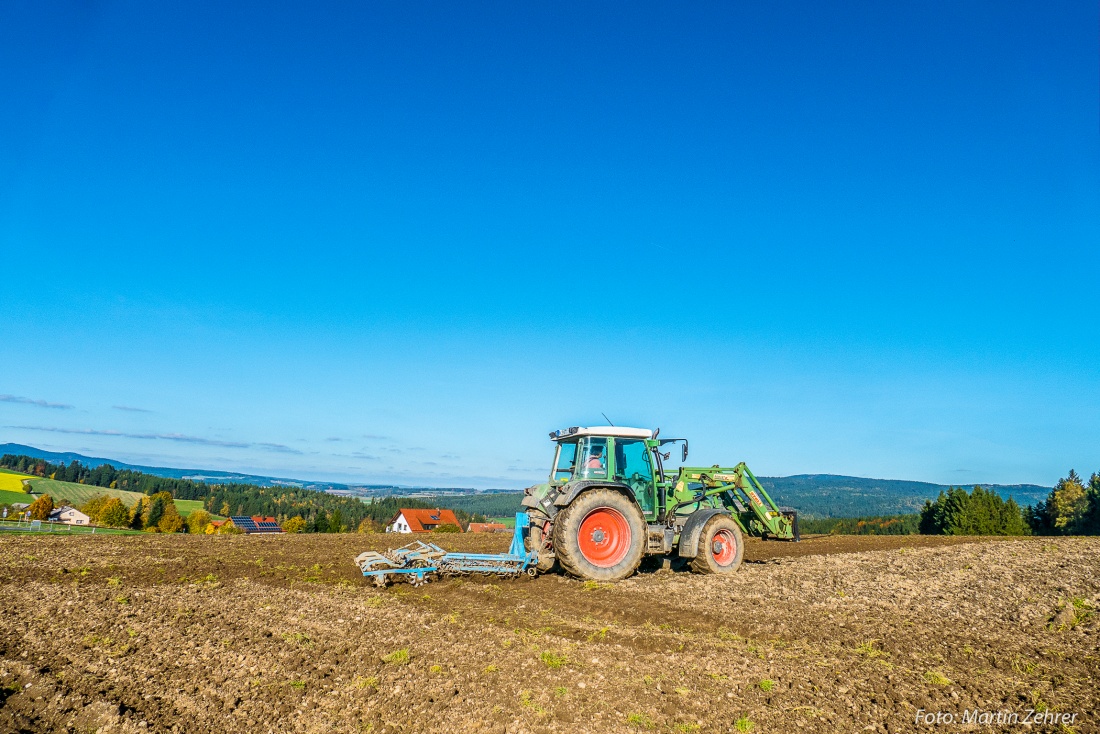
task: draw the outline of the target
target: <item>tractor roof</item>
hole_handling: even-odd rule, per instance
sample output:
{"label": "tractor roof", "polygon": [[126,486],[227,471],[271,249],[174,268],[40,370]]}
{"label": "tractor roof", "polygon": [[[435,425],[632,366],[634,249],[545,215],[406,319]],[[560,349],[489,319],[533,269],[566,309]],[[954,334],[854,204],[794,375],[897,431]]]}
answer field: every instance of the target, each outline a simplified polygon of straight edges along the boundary
{"label": "tractor roof", "polygon": [[552,432],[550,436],[552,440],[560,441],[582,436],[597,436],[631,438],[652,438],[654,431],[650,429],[610,426],[600,426],[598,427],[572,427]]}

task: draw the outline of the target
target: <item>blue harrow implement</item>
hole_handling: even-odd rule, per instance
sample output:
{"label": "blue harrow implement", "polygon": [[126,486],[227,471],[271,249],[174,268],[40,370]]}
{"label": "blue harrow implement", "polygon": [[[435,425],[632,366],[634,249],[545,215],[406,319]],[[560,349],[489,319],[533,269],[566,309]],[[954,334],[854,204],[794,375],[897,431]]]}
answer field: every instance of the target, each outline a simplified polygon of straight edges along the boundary
{"label": "blue harrow implement", "polygon": [[527,573],[532,576],[536,574],[537,551],[526,551],[525,537],[529,529],[529,519],[526,513],[521,512],[516,515],[515,529],[508,554],[449,553],[433,543],[418,541],[394,550],[383,552],[367,551],[356,557],[355,561],[366,578],[372,579],[376,586],[385,586],[389,580],[403,579],[415,586],[422,585],[433,577],[467,574],[486,574],[512,576]]}

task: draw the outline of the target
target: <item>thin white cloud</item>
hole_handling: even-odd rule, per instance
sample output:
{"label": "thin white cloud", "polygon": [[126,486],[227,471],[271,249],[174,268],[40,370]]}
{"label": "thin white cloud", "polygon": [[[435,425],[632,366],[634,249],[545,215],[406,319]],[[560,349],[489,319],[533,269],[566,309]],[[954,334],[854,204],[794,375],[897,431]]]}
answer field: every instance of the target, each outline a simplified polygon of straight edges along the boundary
{"label": "thin white cloud", "polygon": [[112,408],[118,410],[127,412],[148,413],[152,413],[153,411],[146,409],[137,407],[121,405],[113,405]]}
{"label": "thin white cloud", "polygon": [[261,448],[279,453],[302,454],[303,452],[285,445],[281,444],[266,442],[261,442],[252,445]]}
{"label": "thin white cloud", "polygon": [[6,428],[21,430],[29,430],[68,434],[120,437],[144,440],[160,440],[219,447],[234,448],[254,448],[281,453],[302,454],[299,450],[281,444],[265,442],[257,443],[233,442],[175,433],[132,433],[112,430],[90,429],[74,429],[44,426],[27,426],[6,426]]}
{"label": "thin white cloud", "polygon": [[68,410],[74,408],[74,406],[67,404],[49,402],[41,399],[35,399],[7,394],[0,394],[0,402],[4,402],[31,405],[39,407],[47,408]]}

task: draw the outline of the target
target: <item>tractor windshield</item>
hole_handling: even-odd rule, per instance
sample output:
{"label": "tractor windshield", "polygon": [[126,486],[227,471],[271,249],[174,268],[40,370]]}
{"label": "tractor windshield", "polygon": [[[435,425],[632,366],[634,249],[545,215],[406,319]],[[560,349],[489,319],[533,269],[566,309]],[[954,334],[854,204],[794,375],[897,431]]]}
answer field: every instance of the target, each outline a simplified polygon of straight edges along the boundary
{"label": "tractor windshield", "polygon": [[575,478],[591,479],[596,478],[604,479],[608,477],[607,439],[603,437],[587,437],[578,442],[579,458],[576,469]]}
{"label": "tractor windshield", "polygon": [[573,475],[575,461],[577,454],[577,442],[570,442],[568,443],[559,443],[557,449],[554,468],[551,480],[568,480]]}

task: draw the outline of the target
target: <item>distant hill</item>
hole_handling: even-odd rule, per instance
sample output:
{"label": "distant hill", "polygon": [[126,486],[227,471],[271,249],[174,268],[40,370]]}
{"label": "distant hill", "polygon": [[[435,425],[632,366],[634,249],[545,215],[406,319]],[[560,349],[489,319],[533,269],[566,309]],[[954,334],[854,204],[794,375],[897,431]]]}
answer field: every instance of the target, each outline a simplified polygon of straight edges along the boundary
{"label": "distant hill", "polygon": [[[918,512],[925,500],[932,499],[950,486],[916,481],[876,479],[824,474],[758,478],[778,505],[794,507],[807,516],[830,518],[902,514]],[[51,452],[20,444],[0,444],[0,454],[25,455],[66,464],[76,461],[92,468],[104,464],[170,478],[183,478],[210,483],[244,483],[265,486],[289,486],[328,491],[338,494],[413,496],[438,502],[439,506],[490,515],[507,514],[519,509],[519,493],[496,490],[484,492],[461,488],[419,488],[382,485],[348,485],[287,479],[211,470],[166,468],[135,465],[104,458],[90,457],[70,452]],[[1012,497],[1021,507],[1045,499],[1051,488],[1031,484],[999,485],[980,483],[981,487],[995,491],[1004,498]],[[973,487],[973,483],[960,483],[960,486]]]}
{"label": "distant hill", "polygon": [[[935,499],[941,491],[946,491],[950,486],[915,481],[874,479],[834,475],[796,475],[788,477],[757,477],[777,504],[794,507],[804,514],[819,517],[849,517],[902,514],[918,512],[926,499]],[[993,490],[1006,499],[1011,497],[1021,506],[1037,503],[1049,494],[1051,488],[1028,484],[1008,485],[982,484],[983,488]],[[972,483],[951,486],[965,486],[971,489]]]}

